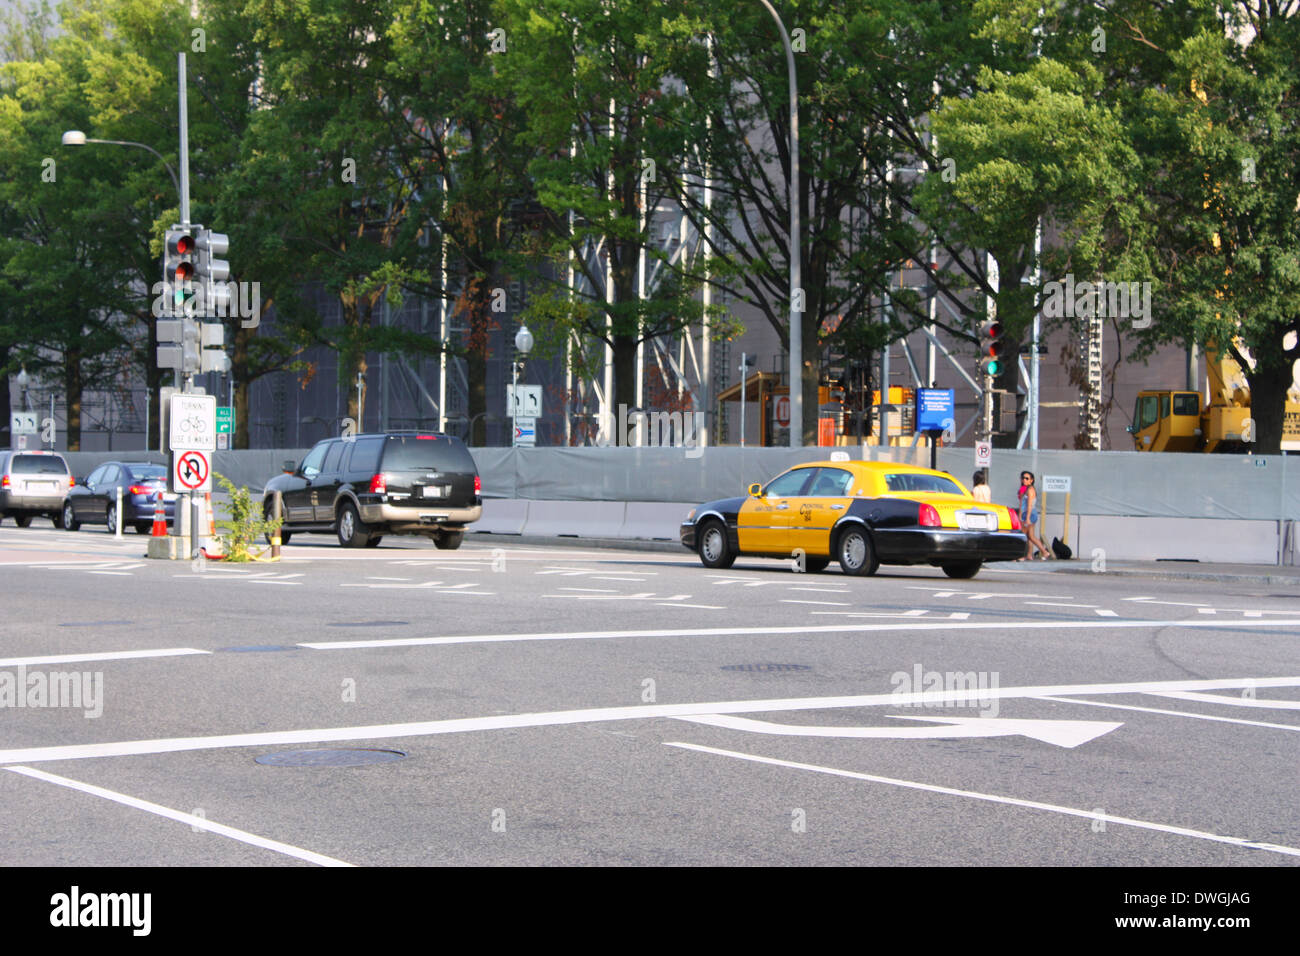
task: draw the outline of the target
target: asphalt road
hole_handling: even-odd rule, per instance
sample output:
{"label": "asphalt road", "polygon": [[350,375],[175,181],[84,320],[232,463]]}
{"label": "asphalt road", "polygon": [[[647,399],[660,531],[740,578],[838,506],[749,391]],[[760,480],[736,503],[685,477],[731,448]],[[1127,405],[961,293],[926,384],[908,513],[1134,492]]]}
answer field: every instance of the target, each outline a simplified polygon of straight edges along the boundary
{"label": "asphalt road", "polygon": [[[995,565],[971,581],[951,581],[935,569],[884,568],[873,578],[794,573],[789,564],[752,559],[724,573],[705,570],[692,555],[468,542],[456,553],[393,537],[376,550],[342,551],[326,536],[297,536],[280,563],[231,566],[143,560],[144,538],[0,527],[0,816],[0,863],[25,865],[848,864],[854,865],[1293,866],[1299,863],[1300,589],[1268,584],[1151,581],[1105,574],[1062,574],[1052,565]],[[356,766],[282,766],[256,762],[276,753],[343,750],[400,751],[405,758]],[[87,697],[19,701],[15,686],[54,681],[55,672],[86,677]]]}

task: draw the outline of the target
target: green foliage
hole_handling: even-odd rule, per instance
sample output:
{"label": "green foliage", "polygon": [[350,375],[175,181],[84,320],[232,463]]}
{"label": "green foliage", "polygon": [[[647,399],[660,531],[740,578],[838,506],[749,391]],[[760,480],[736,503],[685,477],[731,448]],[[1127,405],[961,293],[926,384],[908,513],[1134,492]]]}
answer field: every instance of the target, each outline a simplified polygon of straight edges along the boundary
{"label": "green foliage", "polygon": [[215,526],[226,533],[220,537],[227,561],[239,563],[256,560],[250,549],[261,536],[277,534],[283,519],[265,518],[259,504],[253,501],[250,490],[246,487],[237,487],[225,476],[213,473],[220,486],[230,497],[226,507],[230,518],[215,520]]}

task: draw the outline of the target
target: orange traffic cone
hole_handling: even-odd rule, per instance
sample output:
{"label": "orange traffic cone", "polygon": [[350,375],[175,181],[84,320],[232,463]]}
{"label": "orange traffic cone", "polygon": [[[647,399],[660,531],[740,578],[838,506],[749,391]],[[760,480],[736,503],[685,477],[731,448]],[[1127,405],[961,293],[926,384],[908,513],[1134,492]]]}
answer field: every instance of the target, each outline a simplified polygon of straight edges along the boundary
{"label": "orange traffic cone", "polygon": [[167,537],[168,534],[163,496],[160,492],[156,498],[156,503],[151,533],[151,537]]}

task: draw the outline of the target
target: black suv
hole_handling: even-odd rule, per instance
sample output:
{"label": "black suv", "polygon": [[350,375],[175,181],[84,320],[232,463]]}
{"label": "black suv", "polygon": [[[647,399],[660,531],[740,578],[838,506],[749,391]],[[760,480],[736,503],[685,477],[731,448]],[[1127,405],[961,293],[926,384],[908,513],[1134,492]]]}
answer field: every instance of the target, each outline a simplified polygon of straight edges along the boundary
{"label": "black suv", "polygon": [[264,493],[264,513],[272,515],[274,492],[281,493],[283,510],[281,540],[286,543],[293,532],[336,532],[343,547],[375,547],[385,534],[420,534],[430,537],[439,549],[456,549],[462,544],[465,526],[482,517],[481,482],[475,463],[461,440],[441,433],[392,432],[327,439],[317,443],[299,465],[268,481]]}

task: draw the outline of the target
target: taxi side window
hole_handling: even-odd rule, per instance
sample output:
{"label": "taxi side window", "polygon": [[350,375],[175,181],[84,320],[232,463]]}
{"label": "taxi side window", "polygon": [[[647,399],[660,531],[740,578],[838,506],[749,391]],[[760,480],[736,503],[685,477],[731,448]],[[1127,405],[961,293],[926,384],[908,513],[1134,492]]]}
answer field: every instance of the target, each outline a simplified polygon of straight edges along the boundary
{"label": "taxi side window", "polygon": [[763,491],[766,496],[782,498],[799,495],[810,477],[817,469],[798,469],[786,473],[771,481]]}
{"label": "taxi side window", "polygon": [[853,475],[849,472],[842,469],[832,468],[820,468],[811,488],[806,494],[810,496],[821,497],[841,497],[846,495],[852,483]]}

